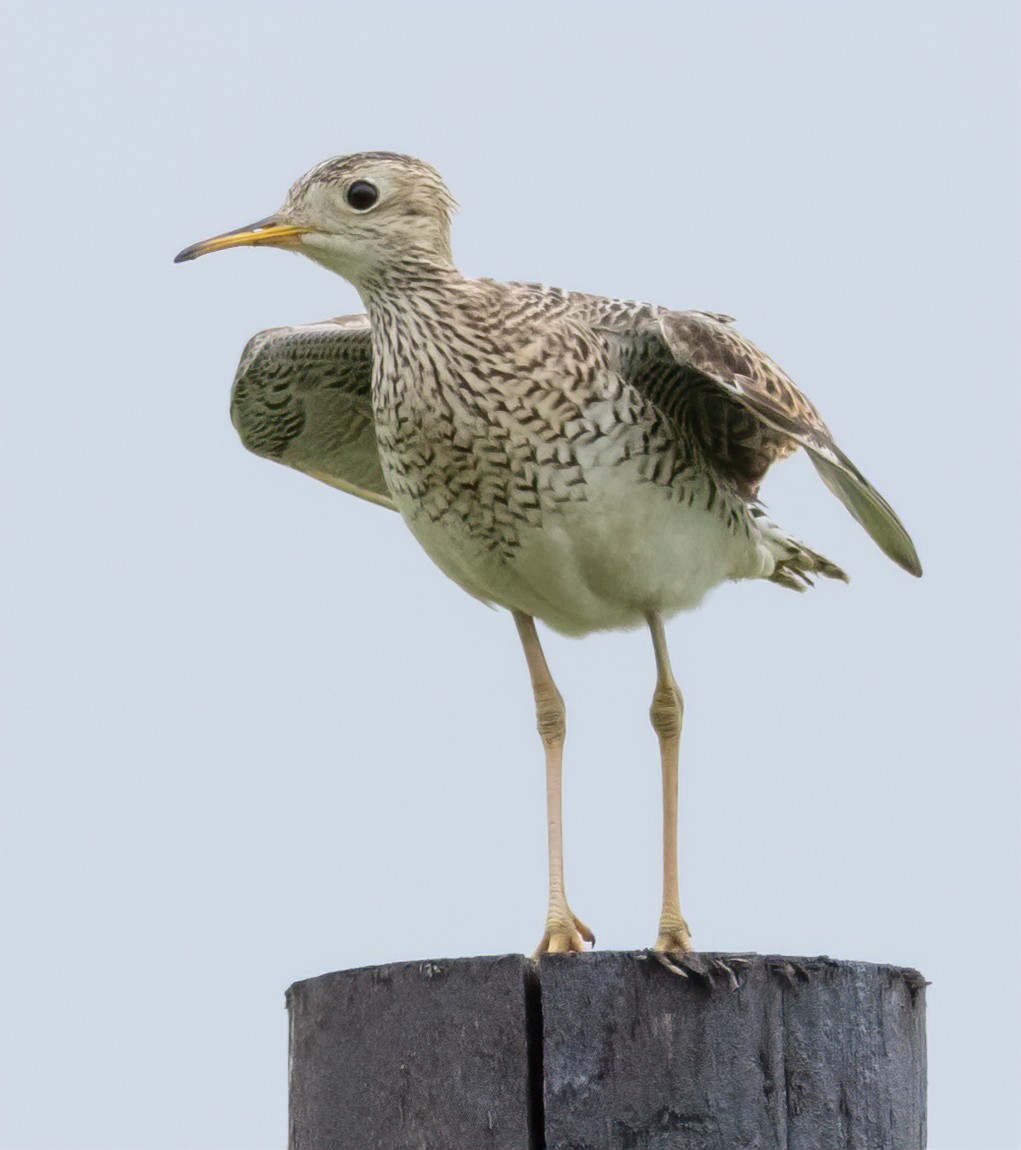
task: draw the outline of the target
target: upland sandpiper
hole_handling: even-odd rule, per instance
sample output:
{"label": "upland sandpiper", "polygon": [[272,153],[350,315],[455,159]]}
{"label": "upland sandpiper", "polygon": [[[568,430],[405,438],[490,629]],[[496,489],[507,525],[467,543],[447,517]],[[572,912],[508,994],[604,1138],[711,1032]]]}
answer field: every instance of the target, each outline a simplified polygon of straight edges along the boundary
{"label": "upland sandpiper", "polygon": [[663,901],[655,950],[683,954],[692,944],[679,904],[677,866],[677,771],[683,704],[669,661],[662,620],[697,605],[709,589],[726,580],[764,579],[801,592],[816,575],[847,580],[842,570],[770,521],[756,495],[769,465],[803,446],[823,480],[890,558],[915,576],[922,572],[913,544],[892,509],[837,446],[816,410],[778,366],[736,331],[727,315],[676,310],[528,284],[465,279],[453,265],[449,237],[453,200],[435,169],[412,157],[374,151],[329,159],[298,180],[275,215],[184,249],[178,262],[230,247],[264,245],[297,250],[352,282],[368,314],[259,333],[245,348],[234,384],[231,416],[246,447],[398,512],[435,564],[473,597],[511,610],[524,648],[546,757],[549,854],[548,912],[539,951],[581,951],[594,937],[568,906],[564,886],[561,823],[561,770],[566,710],[543,656],[534,619],[568,635],[647,624],[658,669],[650,716],[660,744],[663,787]]}

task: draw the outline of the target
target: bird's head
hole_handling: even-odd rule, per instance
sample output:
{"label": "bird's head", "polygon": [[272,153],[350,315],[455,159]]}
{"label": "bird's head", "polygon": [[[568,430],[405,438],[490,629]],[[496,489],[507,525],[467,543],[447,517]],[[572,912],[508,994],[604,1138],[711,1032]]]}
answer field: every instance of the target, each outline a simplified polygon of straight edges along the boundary
{"label": "bird's head", "polygon": [[451,214],[456,205],[438,173],[431,166],[413,157],[383,152],[366,152],[330,159],[316,166],[292,186],[281,209],[265,219],[192,245],[176,255],[175,262],[182,262],[215,251],[238,246],[272,246],[299,251],[361,287],[397,268],[451,267],[449,235]]}

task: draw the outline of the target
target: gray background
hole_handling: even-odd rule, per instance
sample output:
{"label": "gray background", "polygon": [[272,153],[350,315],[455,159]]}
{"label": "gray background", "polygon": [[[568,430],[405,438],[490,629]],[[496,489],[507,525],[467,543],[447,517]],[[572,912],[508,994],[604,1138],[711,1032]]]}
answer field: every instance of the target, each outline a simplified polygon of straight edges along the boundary
{"label": "gray background", "polygon": [[[771,475],[764,496],[778,520],[853,573],[800,598],[769,585],[726,586],[668,630],[688,708],[682,760],[681,895],[698,947],[830,955],[918,966],[930,980],[931,1147],[1016,1148],[1017,1020],[1017,20],[1014,3],[605,5],[5,4],[3,19],[3,647],[4,651],[2,1145],[7,1148],[279,1148],[285,1139],[285,986],[331,969],[400,959],[529,950],[541,934],[545,881],[543,775],[528,683],[511,619],[472,602],[430,566],[396,517],[244,453],[225,415],[229,383],[242,344],[256,329],[361,309],[349,285],[278,251],[234,251],[175,268],[181,246],[271,212],[298,174],[328,155],[371,147],[409,151],[436,164],[461,202],[454,248],[464,271],[727,311],[806,388],[848,452],[905,517],[927,569],[920,583],[893,567],[798,458]],[[566,814],[568,893],[608,948],[650,944],[658,915],[658,761],[646,715],[655,673],[648,637],[639,632],[546,642],[569,709]]]}

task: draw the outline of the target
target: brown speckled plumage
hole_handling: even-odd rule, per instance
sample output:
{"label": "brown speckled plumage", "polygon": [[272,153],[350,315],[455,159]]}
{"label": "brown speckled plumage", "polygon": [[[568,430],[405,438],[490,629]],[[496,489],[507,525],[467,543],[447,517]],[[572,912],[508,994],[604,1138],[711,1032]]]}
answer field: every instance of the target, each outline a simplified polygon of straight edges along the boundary
{"label": "brown speckled plumage", "polygon": [[[243,356],[235,382],[232,415],[246,447],[392,505],[391,490],[412,501],[430,519],[456,514],[473,530],[487,535],[487,547],[509,558],[516,545],[518,525],[541,526],[543,508],[586,498],[585,468],[577,455],[582,447],[598,467],[638,459],[640,480],[669,490],[676,500],[716,507],[726,530],[747,532],[763,516],[756,495],[769,466],[804,445],[818,465],[842,468],[878,502],[880,498],[840,452],[814,406],[775,363],[734,329],[731,317],[700,311],[677,311],[530,284],[475,281],[423,286],[413,324],[388,300],[373,307],[369,317],[351,316],[303,328],[273,329],[254,338]],[[799,586],[815,567],[800,550],[768,578]],[[372,397],[373,329],[383,358],[396,368],[378,373],[374,423]],[[373,457],[372,427],[388,466],[389,487]],[[537,323],[545,332],[543,343],[529,347]],[[535,380],[537,372],[556,380],[555,389]],[[304,409],[315,402],[314,420]],[[817,570],[836,575],[831,564]]]}
{"label": "brown speckled plumage", "polygon": [[802,591],[816,574],[844,580],[844,572],[772,523],[757,500],[768,467],[802,446],[826,483],[891,558],[913,574],[922,572],[910,538],[889,506],[839,449],[815,408],[773,361],[737,332],[730,317],[702,311],[679,311],[530,284],[464,279],[453,264],[448,236],[453,200],[435,169],[410,157],[377,151],[327,160],[296,182],[276,216],[186,249],[179,260],[243,243],[294,248],[353,282],[368,314],[260,333],[246,347],[234,384],[231,416],[247,448],[399,512],[434,562],[470,593],[513,611],[528,662],[547,759],[550,812],[550,902],[542,950],[578,950],[592,934],[570,911],[563,891],[559,788],[565,712],[534,632],[534,616],[569,634],[649,623],[659,672],[651,715],[660,742],[664,776],[664,897],[657,950],[683,953],[691,944],[676,896],[676,774],[682,707],[666,649],[662,618],[697,604],[710,588],[726,580],[762,578]]}

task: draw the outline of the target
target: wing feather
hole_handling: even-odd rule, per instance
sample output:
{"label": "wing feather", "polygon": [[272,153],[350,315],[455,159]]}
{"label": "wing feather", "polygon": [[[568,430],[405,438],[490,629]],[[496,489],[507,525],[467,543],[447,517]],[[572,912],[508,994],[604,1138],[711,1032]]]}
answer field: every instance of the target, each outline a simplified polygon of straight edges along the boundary
{"label": "wing feather", "polygon": [[255,454],[288,465],[326,483],[384,507],[393,508],[380,465],[371,400],[372,351],[369,318],[356,314],[314,324],[269,329],[254,336],[244,349],[232,389],[231,418],[244,445]]}
{"label": "wing feather", "polygon": [[824,482],[889,557],[914,576],[922,575],[922,568],[909,535],[893,509],[836,444],[819,413],[780,367],[720,317],[700,312],[661,311],[657,319],[661,339],[679,367],[706,380],[756,418],[763,428],[779,435],[780,440],[765,435],[760,442],[765,464],[799,446],[804,447]]}

